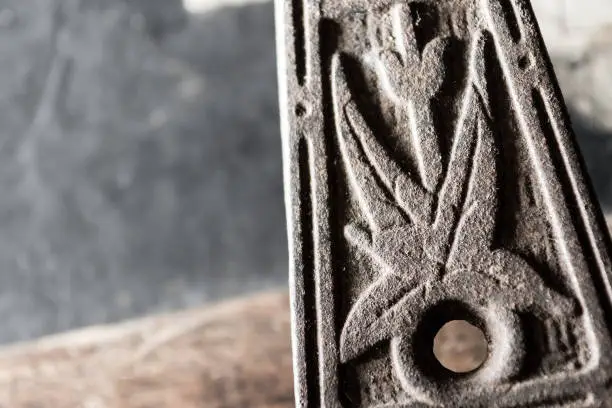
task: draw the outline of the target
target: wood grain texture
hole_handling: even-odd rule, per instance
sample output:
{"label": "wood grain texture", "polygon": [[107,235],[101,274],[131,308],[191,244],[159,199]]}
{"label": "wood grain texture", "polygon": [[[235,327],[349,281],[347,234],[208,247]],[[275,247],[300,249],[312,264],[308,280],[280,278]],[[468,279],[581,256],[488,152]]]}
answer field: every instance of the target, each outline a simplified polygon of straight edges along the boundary
{"label": "wood grain texture", "polygon": [[119,325],[87,329],[5,349],[0,356],[0,407],[21,408],[86,408],[205,407],[210,408],[233,407],[291,407],[293,402],[288,299],[285,293],[269,293],[208,308],[149,318]]}

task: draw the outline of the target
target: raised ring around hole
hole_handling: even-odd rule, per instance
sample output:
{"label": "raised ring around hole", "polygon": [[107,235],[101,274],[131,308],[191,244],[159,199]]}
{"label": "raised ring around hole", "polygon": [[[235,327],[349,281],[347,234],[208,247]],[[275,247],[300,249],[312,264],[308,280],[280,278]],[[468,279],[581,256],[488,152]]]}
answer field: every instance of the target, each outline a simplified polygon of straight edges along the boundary
{"label": "raised ring around hole", "polygon": [[[446,405],[449,400],[457,401],[452,405],[471,406],[469,402],[475,388],[485,384],[500,384],[517,375],[523,365],[524,351],[522,330],[517,315],[511,311],[494,303],[483,305],[472,303],[471,292],[453,294],[454,299],[443,292],[439,294],[433,292],[424,304],[419,305],[410,311],[418,323],[406,325],[403,332],[391,340],[391,358],[394,372],[405,391],[442,406]],[[434,353],[434,339],[441,329],[448,323],[455,320],[462,320],[481,330],[486,339],[486,356],[479,367],[469,372],[455,372],[442,365]]]}
{"label": "raised ring around hole", "polygon": [[451,320],[442,326],[433,339],[433,351],[434,355],[440,364],[445,368],[455,373],[460,374],[470,373],[481,367],[486,360],[488,353],[488,343],[485,335],[481,329],[464,320]]}

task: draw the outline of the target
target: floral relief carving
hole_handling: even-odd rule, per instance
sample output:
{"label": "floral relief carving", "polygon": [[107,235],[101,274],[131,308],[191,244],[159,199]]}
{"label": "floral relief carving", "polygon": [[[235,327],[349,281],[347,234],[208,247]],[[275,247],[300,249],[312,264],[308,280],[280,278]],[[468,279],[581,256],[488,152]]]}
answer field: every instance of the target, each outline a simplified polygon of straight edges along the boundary
{"label": "floral relief carving", "polygon": [[[598,405],[609,387],[612,362],[612,307],[610,243],[602,233],[601,213],[589,187],[569,121],[529,0],[277,0],[281,107],[290,245],[290,273],[296,406],[353,407],[509,407]],[[454,371],[433,348],[453,322],[481,334],[480,358],[469,369]]]}
{"label": "floral relief carving", "polygon": [[[392,9],[396,49],[381,51],[374,63],[384,89],[394,103],[405,110],[411,123],[408,137],[413,145],[417,164],[417,174],[409,174],[388,154],[362,116],[347,83],[340,54],[334,57],[332,67],[335,120],[340,150],[350,186],[367,221],[367,228],[352,222],[344,227],[345,239],[368,256],[380,271],[378,278],[361,294],[351,309],[341,331],[340,350],[341,360],[345,362],[357,357],[382,340],[391,340],[395,370],[404,388],[426,400],[430,397],[418,384],[402,361],[402,342],[406,343],[405,334],[416,327],[427,309],[438,302],[458,300],[491,314],[512,319],[512,312],[532,310],[561,320],[575,313],[575,302],[547,286],[536,270],[523,258],[503,248],[496,247],[494,241],[499,203],[498,190],[498,148],[484,80],[488,77],[483,63],[487,33],[482,30],[472,43],[468,76],[446,166],[442,159],[440,138],[434,127],[429,103],[441,86],[445,72],[443,56],[448,43],[445,38],[434,38],[419,52],[410,15],[405,6],[396,6]],[[502,368],[493,362],[487,373],[503,379],[513,374],[512,363]],[[510,347],[497,357],[507,362],[521,357],[512,355]],[[519,341],[520,334],[508,332],[506,342]]]}

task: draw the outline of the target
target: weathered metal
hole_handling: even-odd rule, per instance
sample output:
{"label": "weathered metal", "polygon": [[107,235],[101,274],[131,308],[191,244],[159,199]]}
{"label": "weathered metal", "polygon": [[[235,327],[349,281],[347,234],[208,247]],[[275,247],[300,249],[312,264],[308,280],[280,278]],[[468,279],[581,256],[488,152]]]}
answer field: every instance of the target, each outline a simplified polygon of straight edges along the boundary
{"label": "weathered metal", "polygon": [[[291,255],[291,276],[296,399],[298,406],[353,407],[396,406],[599,406],[609,389],[612,371],[611,334],[612,317],[610,244],[602,214],[592,195],[548,57],[528,0],[442,0],[438,1],[340,0],[277,0],[277,12],[281,103]],[[433,338],[441,327],[450,320],[466,320],[486,333],[489,354],[481,367],[468,374],[455,374],[441,366],[433,352]]]}

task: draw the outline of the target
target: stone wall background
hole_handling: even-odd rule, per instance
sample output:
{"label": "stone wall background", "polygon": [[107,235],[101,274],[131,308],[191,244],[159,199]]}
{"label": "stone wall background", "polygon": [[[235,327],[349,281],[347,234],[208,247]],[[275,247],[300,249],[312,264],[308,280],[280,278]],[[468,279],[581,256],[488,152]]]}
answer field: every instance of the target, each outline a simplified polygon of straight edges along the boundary
{"label": "stone wall background", "polygon": [[[115,321],[134,316],[187,307],[229,296],[286,285],[287,265],[272,3],[258,0],[185,0],[186,12],[180,0],[4,0],[0,1],[0,245],[0,342],[18,341],[79,326]],[[567,1],[534,0],[590,171],[603,207],[612,212],[612,12],[612,2],[605,0]]]}

